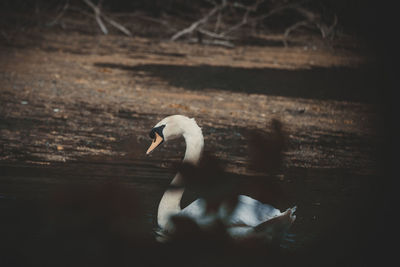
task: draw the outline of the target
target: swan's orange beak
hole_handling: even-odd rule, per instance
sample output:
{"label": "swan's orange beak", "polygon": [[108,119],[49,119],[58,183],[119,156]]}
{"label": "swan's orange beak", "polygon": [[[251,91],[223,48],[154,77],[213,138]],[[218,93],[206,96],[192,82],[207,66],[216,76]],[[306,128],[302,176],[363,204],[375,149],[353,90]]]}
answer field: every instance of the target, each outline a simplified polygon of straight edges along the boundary
{"label": "swan's orange beak", "polygon": [[146,154],[147,155],[151,152],[163,142],[163,139],[156,131],[155,136],[155,137],[153,141],[147,151]]}

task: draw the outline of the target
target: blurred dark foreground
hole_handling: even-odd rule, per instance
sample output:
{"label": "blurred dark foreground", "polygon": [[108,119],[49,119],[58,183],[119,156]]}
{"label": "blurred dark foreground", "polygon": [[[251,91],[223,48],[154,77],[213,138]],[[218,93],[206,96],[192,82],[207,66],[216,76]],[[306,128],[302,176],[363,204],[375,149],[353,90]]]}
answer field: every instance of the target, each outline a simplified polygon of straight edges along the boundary
{"label": "blurred dark foreground", "polygon": [[204,233],[189,221],[181,228],[178,236],[168,243],[156,243],[153,228],[154,224],[145,220],[146,216],[140,205],[141,201],[135,191],[126,187],[116,179],[99,186],[69,185],[61,188],[41,200],[21,200],[2,197],[0,201],[1,221],[1,251],[0,255],[2,266],[158,266],[162,265],[181,266],[286,266],[294,264],[301,266],[372,266],[375,260],[381,260],[379,246],[388,246],[378,238],[371,242],[371,238],[377,234],[373,218],[369,221],[364,221],[365,215],[360,217],[360,211],[345,212],[332,230],[314,241],[313,245],[295,250],[291,250],[280,247],[266,245],[258,242],[233,243],[226,235],[223,228],[216,228],[211,232]]}
{"label": "blurred dark foreground", "polygon": [[151,228],[152,224],[144,221],[144,214],[140,207],[138,199],[133,190],[129,190],[117,181],[109,181],[105,185],[94,187],[71,185],[54,192],[54,195],[39,201],[23,201],[11,199],[1,199],[0,203],[2,212],[1,243],[1,256],[2,266],[158,266],[162,265],[187,266],[249,266],[265,262],[278,263],[286,252],[277,249],[271,250],[265,247],[248,244],[241,246],[232,244],[221,231],[206,234],[194,231],[186,232],[184,237],[180,237],[168,244],[161,244],[156,242]]}

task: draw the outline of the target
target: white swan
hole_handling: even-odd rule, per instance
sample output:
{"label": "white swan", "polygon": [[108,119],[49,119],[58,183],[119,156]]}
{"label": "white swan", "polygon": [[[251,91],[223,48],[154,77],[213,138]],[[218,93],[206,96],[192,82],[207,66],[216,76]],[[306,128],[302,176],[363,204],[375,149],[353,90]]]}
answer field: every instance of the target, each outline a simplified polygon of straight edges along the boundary
{"label": "white swan", "polygon": [[[233,210],[223,203],[215,214],[206,213],[206,201],[203,199],[198,199],[182,210],[180,204],[182,196],[184,192],[184,188],[180,187],[182,178],[180,173],[178,172],[170,184],[176,188],[166,190],[159,204],[157,218],[158,224],[164,233],[169,233],[174,231],[174,227],[170,220],[172,215],[187,216],[197,223],[198,227],[205,228],[209,226],[218,219],[225,224],[228,234],[235,239],[239,239],[256,237],[271,241],[279,240],[288,229],[294,221],[296,217],[294,214],[296,207],[291,208],[282,213],[277,209],[267,204],[264,204],[248,196],[239,195],[237,204]],[[165,118],[155,125],[149,134],[153,141],[145,154],[148,154],[165,141],[171,140],[183,136],[186,143],[186,151],[182,162],[196,165],[199,161],[203,151],[204,141],[201,128],[197,124],[194,119],[181,115],[173,115]]]}

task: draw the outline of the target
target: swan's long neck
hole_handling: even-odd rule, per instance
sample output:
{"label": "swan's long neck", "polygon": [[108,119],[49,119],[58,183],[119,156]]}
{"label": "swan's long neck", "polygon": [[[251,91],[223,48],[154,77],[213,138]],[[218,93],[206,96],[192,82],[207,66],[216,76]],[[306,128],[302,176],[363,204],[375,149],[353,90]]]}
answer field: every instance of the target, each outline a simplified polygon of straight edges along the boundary
{"label": "swan's long neck", "polygon": [[[182,185],[182,178],[180,173],[178,172],[175,176],[171,183],[174,188],[167,189],[164,194],[159,204],[157,217],[158,223],[161,228],[165,228],[170,216],[177,213],[181,211],[180,203],[184,192],[184,187],[178,187]],[[196,165],[199,161],[202,153],[204,144],[204,140],[201,129],[193,120],[193,123],[190,123],[188,129],[184,129],[183,137],[185,138],[186,146],[186,150],[183,162],[192,164]]]}

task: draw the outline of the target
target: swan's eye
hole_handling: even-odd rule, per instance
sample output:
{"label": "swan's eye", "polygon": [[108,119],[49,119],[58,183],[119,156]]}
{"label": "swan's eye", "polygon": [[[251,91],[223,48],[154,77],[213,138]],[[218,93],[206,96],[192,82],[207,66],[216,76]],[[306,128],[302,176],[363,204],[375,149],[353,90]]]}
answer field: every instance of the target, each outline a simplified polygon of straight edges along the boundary
{"label": "swan's eye", "polygon": [[163,138],[164,138],[163,131],[163,130],[165,127],[165,125],[161,125],[161,126],[156,127],[152,129],[149,133],[149,137],[154,140],[152,141],[155,142],[156,138],[155,132],[156,133]]}
{"label": "swan's eye", "polygon": [[155,133],[154,129],[152,129],[149,134],[149,136],[150,138],[155,140]]}

